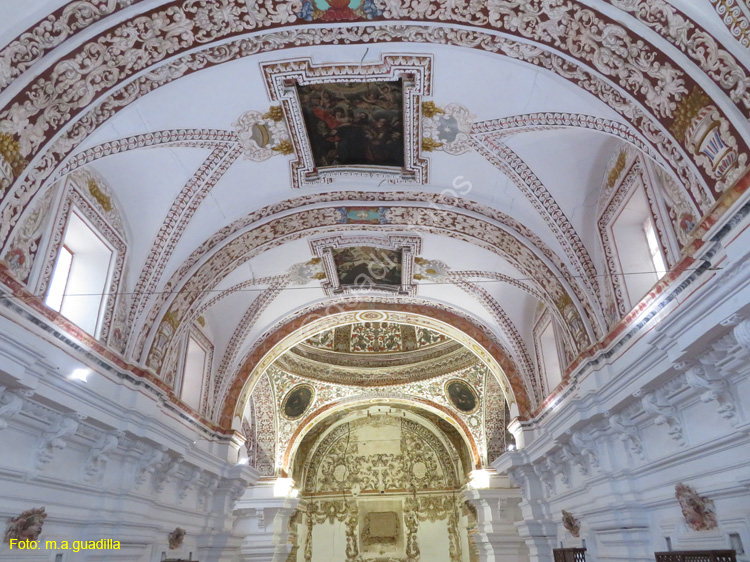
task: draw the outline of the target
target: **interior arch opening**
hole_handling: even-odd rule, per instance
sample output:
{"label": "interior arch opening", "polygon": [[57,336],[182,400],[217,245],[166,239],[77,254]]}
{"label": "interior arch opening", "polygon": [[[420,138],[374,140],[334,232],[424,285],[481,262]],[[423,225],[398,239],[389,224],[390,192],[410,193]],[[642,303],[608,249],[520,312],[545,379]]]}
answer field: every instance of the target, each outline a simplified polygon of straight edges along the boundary
{"label": "interior arch opening", "polygon": [[443,418],[416,406],[381,402],[373,402],[333,413],[318,422],[305,435],[295,453],[290,474],[297,484],[302,507],[292,523],[296,528],[296,544],[290,559],[304,562],[325,560],[396,560],[421,558],[438,562],[473,559],[469,530],[476,522],[461,493],[473,467],[471,451],[457,430]]}

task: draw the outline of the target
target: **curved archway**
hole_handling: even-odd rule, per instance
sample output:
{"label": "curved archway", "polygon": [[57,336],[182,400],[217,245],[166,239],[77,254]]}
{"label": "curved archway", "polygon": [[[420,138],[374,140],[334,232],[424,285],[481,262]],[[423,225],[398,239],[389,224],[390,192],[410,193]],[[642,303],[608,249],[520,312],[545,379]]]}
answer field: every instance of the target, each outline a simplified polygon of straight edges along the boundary
{"label": "curved archway", "polygon": [[386,316],[390,313],[408,318],[405,322],[422,323],[439,331],[445,332],[469,347],[491,371],[503,388],[514,415],[525,417],[531,413],[532,404],[523,381],[516,367],[499,347],[485,327],[467,318],[450,311],[425,305],[386,302],[368,303],[354,301],[347,304],[348,310],[336,321],[336,315],[329,315],[330,306],[321,305],[289,321],[259,341],[227,385],[228,391],[218,400],[221,407],[219,422],[224,427],[237,426],[247,401],[258,378],[281,354],[306,337],[329,326],[347,323],[343,315],[355,318],[359,313],[378,311]]}
{"label": "curved archway", "polygon": [[314,439],[320,439],[327,430],[335,423],[339,421],[339,414],[349,414],[375,407],[389,408],[396,407],[413,408],[422,416],[427,416],[445,421],[454,429],[466,448],[467,455],[464,460],[471,459],[471,464],[463,462],[463,471],[468,474],[470,470],[483,468],[486,460],[482,458],[481,449],[464,422],[447,409],[437,404],[425,400],[393,398],[356,397],[325,406],[309,414],[298,427],[285,449],[282,460],[281,469],[282,476],[297,476],[294,468],[297,464],[297,454],[305,441],[309,436],[314,435]]}

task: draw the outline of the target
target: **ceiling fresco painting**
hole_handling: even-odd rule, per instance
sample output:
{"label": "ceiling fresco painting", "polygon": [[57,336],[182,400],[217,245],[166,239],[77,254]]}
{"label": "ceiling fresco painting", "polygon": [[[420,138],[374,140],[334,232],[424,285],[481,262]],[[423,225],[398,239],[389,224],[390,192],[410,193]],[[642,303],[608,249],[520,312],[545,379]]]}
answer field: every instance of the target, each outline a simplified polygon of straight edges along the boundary
{"label": "ceiling fresco painting", "polygon": [[292,389],[285,397],[282,404],[283,415],[289,419],[296,419],[300,417],[306,412],[313,400],[314,392],[313,388],[308,385],[301,385]]}
{"label": "ceiling fresco painting", "polygon": [[333,249],[332,253],[340,286],[366,290],[372,288],[393,291],[400,291],[402,284],[402,251],[362,246],[349,248]]}
{"label": "ceiling fresco painting", "polygon": [[403,88],[400,81],[353,82],[314,84],[296,87],[316,167],[357,165],[364,166],[383,166],[400,168],[404,165]]}

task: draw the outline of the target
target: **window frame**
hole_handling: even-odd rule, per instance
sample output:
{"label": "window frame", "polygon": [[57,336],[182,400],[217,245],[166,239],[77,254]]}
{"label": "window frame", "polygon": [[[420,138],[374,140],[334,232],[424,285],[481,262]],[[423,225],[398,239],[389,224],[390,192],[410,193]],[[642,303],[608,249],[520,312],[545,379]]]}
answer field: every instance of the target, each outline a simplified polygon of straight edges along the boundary
{"label": "window frame", "polygon": [[[67,245],[62,244],[58,252],[48,290],[45,296],[45,304],[54,310],[60,312],[62,308],[70,281],[70,276],[72,271],[75,254]],[[65,282],[62,289],[59,306],[53,307],[48,305],[49,294],[52,287],[52,281],[55,276],[63,250],[67,251],[71,256],[66,276]]]}
{"label": "window frame", "polygon": [[[645,162],[642,155],[638,154],[627,164],[610,192],[597,221],[600,241],[602,245],[607,276],[604,282],[612,293],[619,318],[623,318],[641,301],[648,296],[648,292],[639,298],[631,297],[624,278],[620,251],[614,231],[615,223],[635,194],[637,190],[642,190],[647,203],[649,214],[667,272],[676,262],[679,257],[679,246],[671,227],[671,223],[664,221],[668,214],[663,201],[654,187],[654,177],[649,163]],[[645,232],[643,232],[644,242],[648,246]]]}
{"label": "window frame", "polygon": [[200,394],[198,402],[199,406],[196,410],[202,413],[207,411],[208,400],[210,381],[213,368],[214,346],[206,334],[196,326],[194,324],[184,338],[182,346],[178,368],[179,377],[176,377],[174,388],[175,393],[181,401],[192,408],[194,407],[184,402],[183,396],[185,380],[185,370],[187,363],[187,355],[189,347],[189,343],[191,339],[202,348],[206,355],[202,377]]}
{"label": "window frame", "polygon": [[[547,306],[537,320],[532,329],[532,333],[537,369],[537,375],[545,398],[549,396],[554,389],[565,381],[566,371],[566,362],[561,337],[560,331],[553,315]],[[546,363],[544,359],[542,340],[542,336],[550,325],[552,326],[556,351],[560,373],[560,381],[556,387],[550,389],[546,369]]]}
{"label": "window frame", "polygon": [[103,211],[74,179],[69,176],[62,180],[63,186],[51,228],[51,232],[47,239],[47,245],[39,270],[32,273],[33,277],[30,283],[34,288],[34,293],[46,298],[59,254],[64,241],[71,215],[74,212],[112,252],[110,263],[99,309],[95,331],[89,335],[100,341],[108,343],[118,304],[124,298],[120,293],[127,250],[127,245],[123,236],[112,225]]}

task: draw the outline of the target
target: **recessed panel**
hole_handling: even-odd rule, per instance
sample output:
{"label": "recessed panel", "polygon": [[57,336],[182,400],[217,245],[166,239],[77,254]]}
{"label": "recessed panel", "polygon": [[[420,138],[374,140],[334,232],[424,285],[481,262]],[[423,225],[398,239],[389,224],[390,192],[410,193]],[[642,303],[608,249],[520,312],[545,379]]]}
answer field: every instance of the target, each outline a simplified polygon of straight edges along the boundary
{"label": "recessed panel", "polygon": [[332,253],[339,282],[341,287],[353,287],[365,290],[374,288],[399,291],[402,285],[402,250],[396,250],[364,246],[333,249]]}
{"label": "recessed panel", "polygon": [[403,109],[403,88],[401,80],[387,81],[324,83],[296,86],[315,166],[319,168],[342,166],[379,166],[403,168],[405,160]]}

